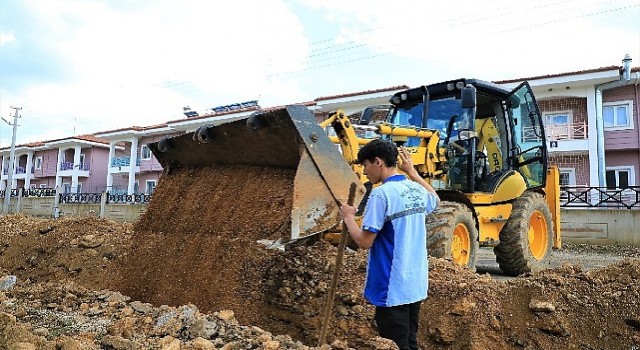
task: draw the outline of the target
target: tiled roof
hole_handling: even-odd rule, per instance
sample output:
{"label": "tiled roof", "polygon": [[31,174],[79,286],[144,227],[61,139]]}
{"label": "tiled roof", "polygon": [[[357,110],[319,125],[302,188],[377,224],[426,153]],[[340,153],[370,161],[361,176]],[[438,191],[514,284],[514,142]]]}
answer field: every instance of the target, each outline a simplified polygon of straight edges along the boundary
{"label": "tiled roof", "polygon": [[[261,112],[266,112],[284,109],[288,105],[281,105],[279,106],[275,106],[271,107],[263,108],[260,109]],[[314,101],[309,101],[307,102],[303,102],[291,104],[289,105],[297,105],[312,106],[316,105],[316,102]]]}
{"label": "tiled roof", "polygon": [[173,120],[166,123],[170,123],[183,122],[189,120],[195,120],[225,115],[243,112],[260,110],[260,107],[256,106],[257,107],[252,107],[244,108],[233,110],[222,112],[213,112],[201,115],[195,116],[197,117],[192,117],[175,120]]}
{"label": "tiled roof", "polygon": [[316,98],[315,101],[318,101],[334,99],[364,95],[376,93],[389,91],[398,90],[408,89],[409,87],[405,85],[399,85],[401,86],[396,86],[385,88],[370,90],[363,91],[343,94],[330,96],[320,97]]}
{"label": "tiled roof", "polygon": [[129,126],[131,127],[127,127],[110,130],[98,132],[95,134],[104,134],[117,132],[126,131],[141,131],[146,128],[144,128],[139,126]]}
{"label": "tiled roof", "polygon": [[[16,145],[16,147],[28,147],[32,148],[45,146],[48,143],[63,141],[67,140],[71,141],[72,140],[79,140],[109,145],[109,141],[104,139],[99,138],[92,134],[83,134],[85,135],[80,135],[69,137],[63,138],[44,141],[39,141]],[[6,150],[11,147],[4,147],[0,149],[1,150]]]}
{"label": "tiled roof", "polygon": [[80,135],[62,138],[58,139],[43,141],[42,140],[41,145],[46,145],[44,144],[63,141],[69,140],[70,141],[75,139],[76,140],[81,140],[91,142],[104,144],[109,145],[109,141],[105,139],[99,138],[92,134],[83,134],[85,135]]}
{"label": "tiled roof", "polygon": [[84,134],[86,135],[81,135],[73,137],[67,138],[70,139],[78,139],[91,142],[100,143],[109,145],[109,141],[101,138],[99,138],[92,134]]}
{"label": "tiled roof", "polygon": [[[606,66],[608,67],[603,67],[585,70],[569,72],[552,74],[535,76],[522,78],[494,81],[493,82],[497,84],[511,83],[531,80],[551,78],[574,75],[583,74],[595,73],[618,69],[619,70],[623,68],[620,66]],[[640,71],[640,67],[633,67],[630,71],[635,72]]]}

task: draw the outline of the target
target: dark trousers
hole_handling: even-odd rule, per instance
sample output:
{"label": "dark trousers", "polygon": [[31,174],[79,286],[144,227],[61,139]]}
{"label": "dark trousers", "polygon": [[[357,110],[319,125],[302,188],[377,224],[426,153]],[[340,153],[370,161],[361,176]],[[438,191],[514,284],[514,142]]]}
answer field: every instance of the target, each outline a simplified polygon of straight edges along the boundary
{"label": "dark trousers", "polygon": [[401,350],[419,350],[416,339],[418,327],[420,305],[421,301],[415,303],[389,307],[376,307],[375,314],[375,321],[377,325],[379,335],[384,338],[393,340]]}

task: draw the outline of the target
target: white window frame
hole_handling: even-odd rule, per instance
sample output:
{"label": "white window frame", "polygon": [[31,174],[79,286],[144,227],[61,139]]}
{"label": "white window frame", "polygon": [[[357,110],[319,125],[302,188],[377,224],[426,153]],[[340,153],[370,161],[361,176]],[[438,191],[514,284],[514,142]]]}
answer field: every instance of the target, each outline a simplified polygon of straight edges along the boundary
{"label": "white window frame", "polygon": [[[140,152],[141,156],[141,160],[150,160],[151,158],[151,151],[147,144],[144,144],[142,145],[141,146]],[[145,156],[145,149],[147,153],[147,156]]]}
{"label": "white window frame", "polygon": [[[551,140],[564,140],[573,138],[572,126],[573,122],[573,114],[571,110],[567,110],[563,111],[558,111],[543,113],[544,126],[547,137]],[[567,123],[563,124],[549,123],[555,116],[567,116]]]}
{"label": "white window frame", "polygon": [[625,106],[627,111],[627,118],[629,122],[629,125],[620,126],[616,125],[612,126],[604,126],[605,130],[609,131],[634,129],[633,110],[633,100],[623,100],[619,101],[603,103],[603,108],[602,112],[603,116],[602,116],[604,121],[604,107],[614,107]]}
{"label": "white window frame", "polygon": [[79,162],[78,167],[81,169],[80,165],[84,165],[85,158],[86,158],[84,153],[81,153],[79,157]]}
{"label": "white window frame", "polygon": [[635,186],[635,168],[632,164],[628,166],[624,166],[606,167],[605,172],[605,173],[609,171],[615,171],[616,175],[616,188],[619,188],[619,177],[618,173],[623,171],[628,172],[628,178],[629,186]]}
{"label": "white window frame", "polygon": [[566,125],[571,125],[573,122],[573,114],[571,110],[565,110],[567,111],[562,111],[546,112],[542,115],[544,116],[545,126],[554,125],[564,125],[566,124],[550,124],[548,123],[549,119],[555,116],[562,116],[566,115],[567,117],[567,123]]}
{"label": "white window frame", "polygon": [[575,168],[558,168],[560,174],[561,174],[565,173],[569,175],[569,184],[566,185],[569,186],[576,186],[576,173]]}
{"label": "white window frame", "polygon": [[82,183],[78,182],[78,187],[77,185],[76,192],[74,193],[80,194],[78,193],[82,193]]}
{"label": "white window frame", "polygon": [[149,184],[152,183],[153,183],[154,190],[157,185],[157,181],[155,180],[146,180],[145,193],[147,195],[149,195],[153,192],[149,192]]}
{"label": "white window frame", "polygon": [[63,193],[66,194],[71,193],[71,183],[66,182],[65,184],[63,181],[62,185]]}
{"label": "white window frame", "polygon": [[34,169],[39,170],[43,169],[42,168],[43,157],[41,156],[37,156],[39,157],[35,157],[34,164]]}

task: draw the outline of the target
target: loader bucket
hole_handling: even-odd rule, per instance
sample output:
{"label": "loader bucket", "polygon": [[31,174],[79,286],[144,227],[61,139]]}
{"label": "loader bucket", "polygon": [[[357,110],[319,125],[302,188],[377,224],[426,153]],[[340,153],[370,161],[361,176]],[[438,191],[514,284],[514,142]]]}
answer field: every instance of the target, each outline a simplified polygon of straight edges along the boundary
{"label": "loader bucket", "polygon": [[[220,124],[203,126],[194,132],[166,139],[148,145],[154,155],[165,169],[164,176],[171,176],[172,170],[182,167],[198,167],[222,165],[245,165],[293,169],[295,173],[290,223],[291,228],[289,237],[283,237],[282,242],[303,238],[332,229],[339,223],[339,202],[346,203],[350,184],[359,181],[352,169],[343,158],[336,145],[332,143],[324,131],[316,122],[315,116],[305,106],[289,106],[285,108],[255,113],[247,118]],[[362,191],[357,191],[356,204],[360,201]]]}

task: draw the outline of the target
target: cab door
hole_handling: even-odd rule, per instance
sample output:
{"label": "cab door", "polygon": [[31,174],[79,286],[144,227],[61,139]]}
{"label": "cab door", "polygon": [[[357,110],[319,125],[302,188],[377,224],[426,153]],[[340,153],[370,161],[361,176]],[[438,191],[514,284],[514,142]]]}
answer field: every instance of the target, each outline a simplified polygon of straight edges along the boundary
{"label": "cab door", "polygon": [[512,127],[512,144],[511,157],[513,169],[521,173],[526,180],[528,189],[544,187],[546,183],[547,163],[547,149],[545,132],[540,112],[532,90],[527,82],[524,82],[510,92],[505,103]]}

